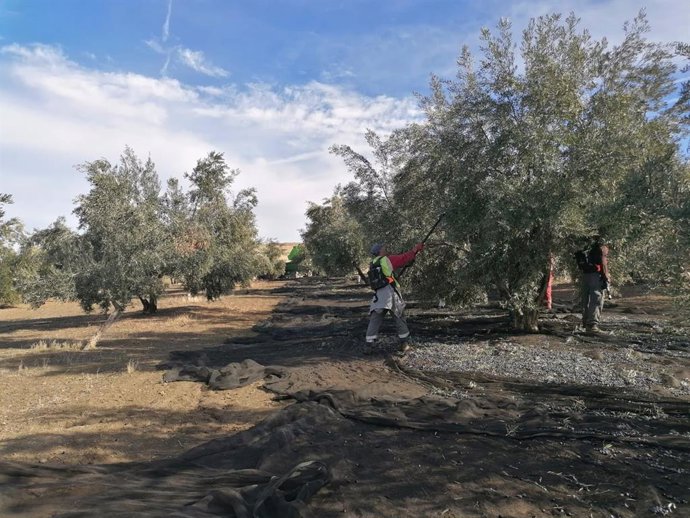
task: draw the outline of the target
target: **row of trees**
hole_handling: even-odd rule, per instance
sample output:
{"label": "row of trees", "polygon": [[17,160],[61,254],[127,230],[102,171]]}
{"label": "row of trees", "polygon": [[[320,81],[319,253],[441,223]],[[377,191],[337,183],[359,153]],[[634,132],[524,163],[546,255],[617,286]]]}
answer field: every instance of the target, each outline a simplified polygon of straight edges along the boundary
{"label": "row of trees", "polygon": [[592,234],[601,233],[612,243],[616,281],[651,279],[687,286],[690,263],[690,167],[685,149],[690,119],[690,82],[678,80],[679,67],[690,58],[690,45],[683,43],[656,44],[644,38],[649,27],[643,12],[625,27],[625,37],[619,46],[593,40],[575,16],[549,15],[532,20],[524,31],[518,53],[509,21],[501,20],[495,31],[482,30],[481,58],[476,66],[467,48],[460,54],[456,79],[431,78],[431,95],[419,99],[425,118],[383,138],[371,132],[367,134],[371,160],[347,146],[334,146],[331,151],[342,158],[355,180],[337,188],[330,200],[310,206],[304,240],[315,264],[333,275],[366,263],[369,243],[385,241],[394,249],[404,249],[419,239],[442,211],[448,214],[435,242],[420,259],[407,280],[421,297],[441,297],[457,302],[473,302],[494,292],[512,313],[515,327],[535,330],[541,285],[552,256],[569,269],[573,251],[584,246]]}
{"label": "row of trees", "polygon": [[16,303],[19,299],[19,295],[14,288],[13,281],[13,274],[17,265],[17,255],[15,252],[14,247],[22,235],[22,227],[18,220],[14,219],[8,220],[5,219],[5,206],[12,203],[12,196],[5,193],[0,193],[0,304]]}
{"label": "row of trees", "polygon": [[245,284],[256,276],[275,277],[283,273],[284,265],[276,242],[263,243],[258,239],[254,211],[257,201],[254,190],[244,190],[233,196],[230,189],[238,171],[230,169],[221,153],[213,152],[199,161],[191,173],[185,174],[190,189],[184,191],[176,179],[171,179],[163,191],[153,161],[140,159],[127,147],[116,165],[103,159],[85,163],[78,167],[90,185],[89,193],[77,197],[74,212],[79,222],[78,232],[70,229],[62,217],[47,228],[26,236],[17,220],[4,221],[3,205],[12,202],[10,195],[0,194],[0,303],[15,303],[21,298],[35,306],[40,306],[49,298],[79,301],[86,312],[99,307],[116,315],[134,300],[139,300],[145,312],[155,312],[164,287],[163,278],[178,279],[191,294],[205,293],[208,299],[215,299],[228,292],[237,284]]}

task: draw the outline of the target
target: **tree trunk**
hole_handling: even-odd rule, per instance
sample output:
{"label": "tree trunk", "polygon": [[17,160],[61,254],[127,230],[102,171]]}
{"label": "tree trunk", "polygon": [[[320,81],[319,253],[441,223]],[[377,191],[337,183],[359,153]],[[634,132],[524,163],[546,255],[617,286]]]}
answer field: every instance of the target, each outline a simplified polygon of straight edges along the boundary
{"label": "tree trunk", "polygon": [[517,330],[535,333],[539,331],[538,322],[538,318],[539,310],[535,308],[530,308],[526,309],[515,309],[511,310],[512,324],[513,328]]}
{"label": "tree trunk", "polygon": [[157,298],[156,296],[152,294],[149,299],[149,305],[150,305],[149,309],[150,313],[156,313],[157,311]]}
{"label": "tree trunk", "polygon": [[100,326],[96,332],[85,344],[84,349],[85,350],[95,349],[102,336],[112,325],[122,312],[124,308],[118,305],[114,304],[114,310],[108,317],[104,323]]}
{"label": "tree trunk", "polygon": [[142,308],[143,313],[147,313],[152,314],[157,311],[157,297],[154,295],[150,295],[147,299],[141,296],[137,296],[142,304],[143,310]]}
{"label": "tree trunk", "polygon": [[368,282],[369,282],[367,277],[363,272],[357,263],[353,262],[353,265],[356,269],[359,276],[363,283],[368,284]]}
{"label": "tree trunk", "polygon": [[552,310],[552,290],[554,274],[554,257],[551,252],[549,255],[548,263],[544,272],[540,285],[539,293],[537,297],[537,307],[544,307],[548,310]]}
{"label": "tree trunk", "polygon": [[150,304],[149,301],[141,296],[138,296],[139,299],[142,304],[143,308],[142,310],[144,313],[148,313],[150,308]]}
{"label": "tree trunk", "polygon": [[[535,333],[539,331],[538,320],[539,311],[538,307],[521,307],[509,306],[512,327],[514,330]],[[506,283],[502,281],[495,284],[495,285],[504,301],[510,301],[512,297],[510,286]],[[539,296],[538,294],[534,300],[538,300]]]}

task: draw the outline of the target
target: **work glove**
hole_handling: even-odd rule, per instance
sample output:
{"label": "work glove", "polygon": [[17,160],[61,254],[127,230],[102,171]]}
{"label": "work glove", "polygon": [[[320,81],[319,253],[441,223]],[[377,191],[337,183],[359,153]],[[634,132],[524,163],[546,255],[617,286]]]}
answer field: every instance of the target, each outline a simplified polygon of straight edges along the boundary
{"label": "work glove", "polygon": [[413,250],[415,253],[416,254],[420,252],[424,249],[424,245],[423,243],[419,243],[414,246]]}

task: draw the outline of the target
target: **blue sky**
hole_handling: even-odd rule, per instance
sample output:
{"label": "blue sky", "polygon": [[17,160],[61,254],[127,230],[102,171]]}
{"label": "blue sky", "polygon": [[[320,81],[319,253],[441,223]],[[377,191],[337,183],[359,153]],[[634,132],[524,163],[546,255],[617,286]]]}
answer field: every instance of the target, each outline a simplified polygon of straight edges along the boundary
{"label": "blue sky", "polygon": [[350,179],[342,163],[327,152],[330,144],[348,144],[364,152],[363,133],[368,127],[384,134],[419,116],[413,92],[425,92],[431,72],[452,78],[459,49],[465,44],[476,50],[481,26],[493,27],[502,15],[510,18],[517,33],[531,17],[551,12],[574,10],[596,39],[605,36],[613,43],[622,38],[622,24],[645,6],[652,26],[651,39],[690,41],[690,11],[685,0],[657,0],[644,3],[622,0],[543,2],[527,0],[521,2],[428,0],[249,0],[6,0],[0,4],[0,191],[15,196],[7,215],[21,218],[29,229],[44,227],[63,214],[73,225],[73,199],[88,187],[73,165],[103,157],[115,161],[127,144],[142,157],[151,156],[162,179],[181,176],[212,149],[224,152],[231,167],[242,170],[234,189],[252,186],[258,189],[257,217],[261,236],[286,241],[298,241],[307,201],[322,201],[337,183]]}

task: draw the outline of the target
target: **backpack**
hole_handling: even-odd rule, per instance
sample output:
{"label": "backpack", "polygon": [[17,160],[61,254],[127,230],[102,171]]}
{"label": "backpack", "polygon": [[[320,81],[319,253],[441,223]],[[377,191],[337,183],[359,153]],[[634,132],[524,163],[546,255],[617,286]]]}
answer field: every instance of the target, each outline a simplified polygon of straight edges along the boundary
{"label": "backpack", "polygon": [[380,262],[380,258],[376,258],[370,263],[368,273],[368,278],[370,287],[375,291],[386,286],[390,283],[389,279],[384,274]]}
{"label": "backpack", "polygon": [[584,250],[579,250],[574,253],[574,255],[578,268],[584,273],[595,273],[598,271],[596,266],[592,260],[589,248]]}

